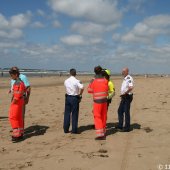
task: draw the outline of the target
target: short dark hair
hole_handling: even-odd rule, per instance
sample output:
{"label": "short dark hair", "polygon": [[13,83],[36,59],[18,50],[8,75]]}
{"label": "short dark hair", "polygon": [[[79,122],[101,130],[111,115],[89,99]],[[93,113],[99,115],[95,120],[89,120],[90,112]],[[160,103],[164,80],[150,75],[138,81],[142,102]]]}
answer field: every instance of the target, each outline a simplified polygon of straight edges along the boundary
{"label": "short dark hair", "polygon": [[13,69],[15,70],[11,69],[9,71],[10,76],[11,74],[19,76],[20,75],[19,70],[17,70]]}
{"label": "short dark hair", "polygon": [[70,75],[75,76],[76,76],[76,69],[72,68],[71,70],[70,68]]}
{"label": "short dark hair", "polygon": [[102,68],[99,64],[98,66],[94,67],[94,71],[96,75],[97,73],[97,75],[102,73]]}

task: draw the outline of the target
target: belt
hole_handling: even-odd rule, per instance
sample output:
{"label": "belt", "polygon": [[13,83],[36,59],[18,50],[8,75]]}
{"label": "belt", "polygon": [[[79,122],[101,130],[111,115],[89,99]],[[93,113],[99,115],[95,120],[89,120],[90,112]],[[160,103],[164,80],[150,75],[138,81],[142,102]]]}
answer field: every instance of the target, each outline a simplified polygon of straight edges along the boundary
{"label": "belt", "polygon": [[71,95],[65,94],[66,97],[79,97],[79,95]]}
{"label": "belt", "polygon": [[127,94],[119,96],[123,99],[128,99],[128,98],[133,96],[133,94]]}

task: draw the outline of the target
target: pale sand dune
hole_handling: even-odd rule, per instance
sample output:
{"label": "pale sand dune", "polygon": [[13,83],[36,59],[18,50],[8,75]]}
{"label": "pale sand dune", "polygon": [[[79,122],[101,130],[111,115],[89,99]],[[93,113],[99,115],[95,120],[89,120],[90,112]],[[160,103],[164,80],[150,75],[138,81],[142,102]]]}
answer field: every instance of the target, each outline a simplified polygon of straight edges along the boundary
{"label": "pale sand dune", "polygon": [[10,126],[7,118],[10,101],[10,95],[7,95],[9,80],[8,78],[0,78],[1,85],[0,88],[0,137],[0,170],[104,170],[157,170],[160,163],[165,168],[166,164],[170,165],[170,122],[170,78],[165,78],[161,77],[155,78],[150,78],[134,77],[135,81],[134,99],[131,107],[132,123],[133,130],[128,133],[115,132],[114,126],[117,121],[117,110],[119,103],[119,92],[122,78],[113,78],[116,88],[116,94],[109,109],[108,116],[108,128],[106,141],[95,141],[95,132],[93,128],[92,101],[92,96],[87,93],[87,85],[92,77],[78,77],[84,82],[86,88],[83,97],[80,108],[79,127],[80,134],[76,135],[68,134],[64,134],[62,129],[63,123],[64,99],[65,90],[63,84],[65,77],[35,77],[30,79],[32,86],[32,92],[29,105],[27,106],[25,128],[26,132],[26,136],[24,141],[15,144],[10,141]]}

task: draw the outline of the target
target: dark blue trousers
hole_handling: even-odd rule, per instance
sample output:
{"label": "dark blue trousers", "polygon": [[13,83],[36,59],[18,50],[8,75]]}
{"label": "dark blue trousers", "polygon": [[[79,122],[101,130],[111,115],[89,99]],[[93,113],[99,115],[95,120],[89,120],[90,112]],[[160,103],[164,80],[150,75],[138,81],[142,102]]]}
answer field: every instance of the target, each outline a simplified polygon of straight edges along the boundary
{"label": "dark blue trousers", "polygon": [[64,118],[64,122],[63,129],[64,127],[64,132],[67,133],[69,132],[70,123],[70,119],[72,119],[72,133],[77,133],[78,123],[79,107],[79,98],[76,96],[72,96],[66,95],[65,100],[65,109]]}
{"label": "dark blue trousers", "polygon": [[125,126],[124,128],[126,129],[130,129],[130,105],[133,99],[133,94],[131,95],[125,95],[121,97],[121,101],[118,109],[118,119],[119,121],[118,126],[119,128],[123,128],[123,124],[124,120],[124,114],[125,116]]}

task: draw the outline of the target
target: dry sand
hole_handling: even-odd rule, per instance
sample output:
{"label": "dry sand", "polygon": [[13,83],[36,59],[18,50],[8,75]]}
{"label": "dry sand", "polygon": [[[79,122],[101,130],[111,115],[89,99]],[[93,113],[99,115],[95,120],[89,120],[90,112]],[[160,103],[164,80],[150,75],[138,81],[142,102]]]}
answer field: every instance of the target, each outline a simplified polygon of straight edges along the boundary
{"label": "dry sand", "polygon": [[120,86],[122,81],[121,77],[112,77],[116,87],[116,94],[109,108],[107,124],[107,137],[106,141],[95,141],[95,132],[93,128],[92,101],[91,95],[87,94],[87,85],[92,77],[77,77],[83,81],[86,88],[83,97],[80,108],[79,123],[79,128],[80,134],[76,135],[68,134],[63,134],[63,122],[64,100],[65,88],[64,90],[63,82],[66,77],[35,77],[29,78],[32,85],[32,91],[29,103],[26,108],[25,135],[25,140],[19,143],[12,143],[10,136],[10,125],[8,119],[8,112],[11,96],[7,94],[9,86],[9,78],[0,78],[0,170],[158,170],[162,170],[166,169],[168,164],[170,170],[170,82],[170,78],[159,77],[155,78],[134,77],[135,81],[134,98],[131,108],[132,128],[134,129],[128,133],[116,132],[114,127],[117,122],[117,109],[120,101],[119,94]]}

